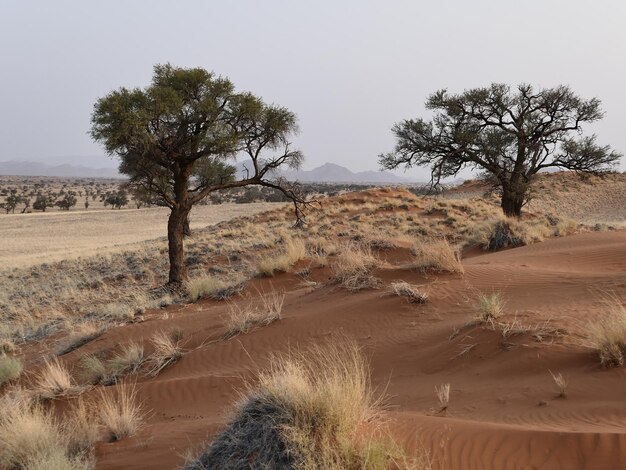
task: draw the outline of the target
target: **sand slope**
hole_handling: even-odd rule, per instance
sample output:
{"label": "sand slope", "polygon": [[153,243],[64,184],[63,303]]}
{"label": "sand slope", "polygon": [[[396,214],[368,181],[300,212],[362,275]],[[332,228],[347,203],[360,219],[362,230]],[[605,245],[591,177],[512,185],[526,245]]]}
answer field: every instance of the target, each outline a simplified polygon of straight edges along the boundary
{"label": "sand slope", "polygon": [[[87,353],[109,350],[131,340],[145,343],[149,353],[149,338],[154,332],[178,327],[185,331],[187,355],[156,378],[139,377],[140,396],[146,410],[151,410],[147,425],[135,437],[116,443],[100,443],[97,448],[97,469],[172,469],[183,462],[186,449],[196,449],[222,427],[245,381],[266,365],[271,354],[349,336],[359,341],[370,360],[374,386],[387,393],[387,410],[393,434],[412,451],[429,450],[436,469],[605,469],[626,467],[626,369],[603,370],[592,353],[580,346],[578,338],[588,320],[603,313],[602,292],[626,295],[626,231],[575,235],[496,253],[479,254],[465,259],[465,276],[422,274],[405,268],[409,254],[401,249],[380,254],[392,261],[391,266],[375,273],[387,283],[396,280],[428,285],[430,302],[419,307],[389,293],[386,288],[352,294],[325,283],[316,288],[303,287],[299,278],[291,273],[254,282],[259,289],[283,289],[287,291],[283,320],[261,329],[222,342],[224,304],[212,301],[169,308],[165,319],[162,311],[148,312],[144,322],[111,329],[98,339],[65,356],[71,365]],[[469,324],[476,291],[500,290],[508,301],[505,320],[533,327],[533,331],[504,338],[500,332]],[[445,415],[437,415],[434,387],[449,382],[452,388],[450,408]],[[559,400],[549,370],[564,373],[569,379],[568,397]],[[329,273],[324,269],[314,271],[311,278],[324,282]]]}

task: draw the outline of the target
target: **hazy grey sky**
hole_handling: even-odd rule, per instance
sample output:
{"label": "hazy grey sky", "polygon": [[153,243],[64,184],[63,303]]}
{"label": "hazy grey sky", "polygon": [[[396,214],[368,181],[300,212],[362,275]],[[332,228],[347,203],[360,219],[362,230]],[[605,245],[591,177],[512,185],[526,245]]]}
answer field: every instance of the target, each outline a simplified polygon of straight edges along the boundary
{"label": "hazy grey sky", "polygon": [[116,166],[87,135],[91,110],[95,99],[120,86],[146,86],[150,81],[153,64],[167,62],[181,66],[200,66],[229,77],[239,89],[257,93],[267,101],[285,105],[298,114],[302,131],[296,141],[307,157],[305,169],[330,161],[357,169],[377,169],[377,155],[394,146],[390,128],[397,120],[426,114],[423,105],[427,94],[444,87],[454,91],[495,82],[527,82],[540,86],[568,84],[584,97],[598,96],[603,102],[607,117],[592,130],[598,133],[601,141],[626,154],[626,3],[622,0],[532,0],[382,1],[351,0],[319,1],[240,0],[236,1],[94,0],[0,0],[0,160],[35,160],[80,163],[91,166]]}

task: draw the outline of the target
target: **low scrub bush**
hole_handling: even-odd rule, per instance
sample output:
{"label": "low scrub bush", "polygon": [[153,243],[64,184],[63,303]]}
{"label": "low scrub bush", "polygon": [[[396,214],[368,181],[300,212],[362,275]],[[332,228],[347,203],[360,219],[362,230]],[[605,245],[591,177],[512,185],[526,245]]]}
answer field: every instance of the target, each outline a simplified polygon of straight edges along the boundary
{"label": "low scrub bush", "polygon": [[162,331],[152,335],[151,342],[154,349],[148,361],[149,370],[148,375],[156,376],[163,370],[177,361],[184,355],[182,348],[181,348],[179,335],[174,332],[166,333]]}
{"label": "low scrub bush", "polygon": [[482,324],[488,324],[493,328],[498,320],[504,313],[505,302],[502,296],[498,291],[490,294],[479,293],[477,301],[475,305],[476,314],[475,317],[478,322]]}
{"label": "low scrub bush", "polygon": [[303,259],[307,256],[306,246],[303,240],[299,238],[287,238],[285,244],[282,254],[266,256],[259,259],[256,266],[259,274],[266,276],[273,276],[275,272],[286,272],[290,270],[294,264]]}
{"label": "low scrub bush", "polygon": [[230,280],[225,280],[212,275],[204,275],[188,280],[185,284],[185,288],[187,295],[191,301],[197,301],[198,299],[207,297],[216,300],[225,300],[241,292],[245,285],[245,279],[241,277],[236,277]]}
{"label": "low scrub bush", "polygon": [[57,358],[47,361],[40,371],[36,374],[33,389],[34,394],[38,397],[44,399],[53,399],[61,397],[74,395],[80,392],[80,388],[74,382],[68,370]]}

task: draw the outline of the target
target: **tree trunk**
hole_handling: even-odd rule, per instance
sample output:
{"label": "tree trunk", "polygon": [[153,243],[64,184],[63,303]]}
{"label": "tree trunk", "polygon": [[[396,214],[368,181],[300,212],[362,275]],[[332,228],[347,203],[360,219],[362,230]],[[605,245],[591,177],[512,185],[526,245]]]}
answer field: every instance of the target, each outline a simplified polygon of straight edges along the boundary
{"label": "tree trunk", "polygon": [[184,236],[186,237],[190,237],[192,233],[191,232],[189,218],[189,213],[188,213],[184,221]]}
{"label": "tree trunk", "polygon": [[168,221],[168,242],[169,262],[170,266],[168,284],[182,284],[187,278],[184,253],[184,233],[185,221],[187,218],[188,211],[182,210],[178,208],[174,208],[171,212]]}
{"label": "tree trunk", "polygon": [[185,226],[191,207],[188,196],[188,184],[191,171],[191,167],[178,167],[174,177],[174,195],[175,203],[171,211],[168,221],[168,249],[170,266],[168,283],[171,285],[181,285],[187,278],[184,253],[184,240]]}
{"label": "tree trunk", "polygon": [[525,191],[520,188],[514,189],[506,187],[502,191],[501,207],[505,215],[509,216],[520,217],[522,208],[524,203]]}

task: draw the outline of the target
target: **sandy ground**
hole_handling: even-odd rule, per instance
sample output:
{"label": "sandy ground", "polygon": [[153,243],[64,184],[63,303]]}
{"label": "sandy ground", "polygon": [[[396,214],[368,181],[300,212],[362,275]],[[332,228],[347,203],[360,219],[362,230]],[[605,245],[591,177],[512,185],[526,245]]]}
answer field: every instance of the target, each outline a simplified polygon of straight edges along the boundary
{"label": "sandy ground", "polygon": [[[86,354],[107,351],[132,340],[141,342],[155,332],[176,327],[184,331],[188,353],[182,359],[155,378],[138,377],[138,384],[144,408],[151,411],[147,425],[135,436],[117,443],[97,444],[97,469],[171,469],[182,463],[184,453],[211,438],[228,419],[230,409],[246,379],[251,379],[259,369],[266,367],[271,354],[336,340],[339,333],[357,340],[371,361],[372,379],[378,390],[386,390],[388,415],[393,434],[410,450],[428,449],[435,469],[605,469],[626,467],[626,409],[624,399],[626,368],[602,369],[593,353],[580,345],[580,336],[591,317],[605,314],[601,293],[610,292],[622,297],[626,295],[626,231],[581,234],[496,253],[474,254],[464,260],[465,275],[425,275],[406,268],[408,250],[396,249],[385,253],[390,266],[375,272],[386,284],[397,279],[429,286],[429,302],[422,307],[411,304],[383,289],[351,294],[327,283],[313,289],[302,287],[301,280],[293,274],[282,274],[271,280],[257,278],[250,290],[272,288],[287,291],[282,321],[226,341],[208,342],[221,338],[226,305],[211,301],[169,308],[167,318],[160,312],[148,312],[145,322],[111,329],[99,338],[64,357],[72,365]],[[533,328],[542,325],[565,330],[565,337],[547,334],[539,341],[529,332],[504,338],[501,332],[468,323],[473,315],[472,304],[477,291],[501,291],[507,301],[505,321],[516,321]],[[451,383],[451,405],[446,415],[436,415],[435,385]],[[568,397],[559,399],[549,371],[563,373],[569,380]],[[316,269],[311,278],[321,282],[328,280],[328,269]]]}
{"label": "sandy ground", "polygon": [[[73,210],[66,212],[58,212],[2,215],[0,219],[0,268],[26,267],[36,264],[99,254],[105,254],[131,248],[131,244],[166,236],[167,218],[170,211],[166,208],[87,211]],[[195,207],[191,214],[191,228],[201,228],[240,216],[250,215],[277,207],[277,204],[267,203],[204,205]]]}

